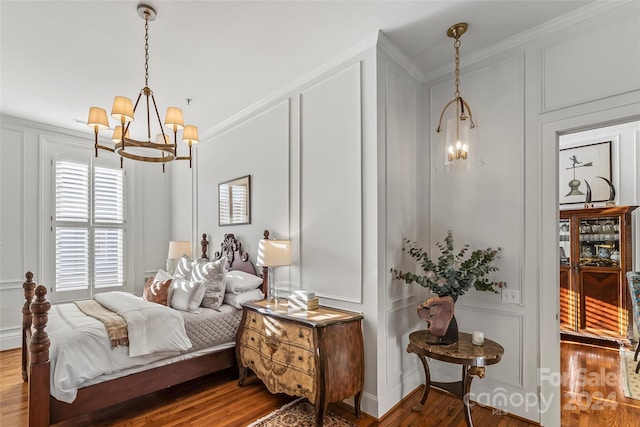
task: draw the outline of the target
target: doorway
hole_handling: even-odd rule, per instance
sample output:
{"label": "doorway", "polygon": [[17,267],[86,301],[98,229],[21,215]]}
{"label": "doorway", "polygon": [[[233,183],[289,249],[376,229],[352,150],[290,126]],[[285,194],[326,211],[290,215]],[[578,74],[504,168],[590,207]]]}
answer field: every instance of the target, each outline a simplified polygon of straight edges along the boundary
{"label": "doorway", "polygon": [[560,331],[563,339],[606,345],[623,346],[633,339],[633,325],[625,274],[640,265],[638,249],[638,214],[636,214],[638,171],[635,143],[640,132],[640,121],[633,121],[598,128],[563,134],[558,137],[559,192],[560,310]]}
{"label": "doorway", "polygon": [[[541,144],[539,168],[540,178],[539,184],[541,189],[539,212],[541,216],[539,276],[541,281],[539,315],[540,344],[538,357],[540,368],[559,375],[561,371],[560,336],[559,332],[560,322],[559,303],[560,299],[559,274],[559,179],[558,174],[559,136],[603,128],[640,120],[638,113],[638,104],[631,104],[557,119],[541,123]],[[540,425],[559,425],[561,417],[560,386],[558,382],[540,380],[540,397],[546,399],[550,402],[548,409],[540,414]],[[634,242],[640,241],[638,234],[640,228],[637,211],[634,217]],[[640,163],[640,147],[637,139],[633,146],[638,147],[635,155],[636,163]],[[636,200],[640,201],[640,186],[636,190]],[[639,267],[636,250],[635,268]]]}

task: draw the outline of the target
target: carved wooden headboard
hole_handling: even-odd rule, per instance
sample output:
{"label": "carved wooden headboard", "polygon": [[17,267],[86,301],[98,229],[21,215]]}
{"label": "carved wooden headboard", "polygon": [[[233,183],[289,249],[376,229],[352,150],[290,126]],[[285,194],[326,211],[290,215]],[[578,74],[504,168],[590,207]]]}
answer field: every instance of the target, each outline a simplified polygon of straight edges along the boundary
{"label": "carved wooden headboard", "polygon": [[[227,257],[227,270],[239,270],[258,276],[262,276],[249,258],[248,253],[242,251],[242,243],[238,241],[234,234],[225,234],[223,242],[220,245],[220,250],[215,252],[212,259],[217,260],[224,256]],[[208,243],[206,234],[203,234],[201,242],[202,252],[202,258],[209,259],[207,255]]]}

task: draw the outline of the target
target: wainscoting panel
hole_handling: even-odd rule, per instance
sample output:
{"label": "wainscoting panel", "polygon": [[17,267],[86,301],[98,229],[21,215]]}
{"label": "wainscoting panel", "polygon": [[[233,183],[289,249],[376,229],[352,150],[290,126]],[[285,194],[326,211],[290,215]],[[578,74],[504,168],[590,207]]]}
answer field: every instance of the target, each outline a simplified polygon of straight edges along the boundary
{"label": "wainscoting panel", "polygon": [[[387,271],[393,268],[405,271],[413,271],[416,262],[403,250],[403,239],[408,238],[415,241],[417,235],[416,188],[422,185],[417,181],[416,166],[417,99],[418,89],[415,82],[397,70],[395,65],[387,61],[385,76],[385,117],[386,201],[387,234],[386,259]],[[393,280],[390,273],[384,280],[387,284],[386,301],[387,305],[415,296],[415,286],[408,286],[403,281]]]}
{"label": "wainscoting panel", "polygon": [[[640,54],[640,17],[636,16],[630,18],[624,23],[599,30],[571,40],[565,40],[542,51],[541,73],[543,89],[542,112],[547,112],[640,89]],[[612,44],[612,40],[619,41]]]}
{"label": "wainscoting panel", "polygon": [[22,287],[25,272],[21,270],[25,264],[24,192],[25,174],[24,164],[25,132],[15,129],[3,128],[1,133],[0,156],[0,197],[1,201],[0,224],[0,350],[15,348],[20,346],[23,298]]}
{"label": "wainscoting panel", "polygon": [[386,374],[385,383],[382,388],[386,390],[395,385],[402,382],[404,378],[414,374],[416,370],[423,371],[417,356],[405,352],[409,343],[409,336],[410,332],[422,329],[426,329],[426,324],[418,317],[416,308],[418,304],[412,304],[387,312],[386,320],[387,339],[386,352]]}
{"label": "wainscoting panel", "polygon": [[470,333],[474,330],[485,332],[485,337],[501,344],[505,350],[504,356],[496,367],[488,367],[487,377],[494,381],[517,387],[524,387],[524,350],[524,319],[523,315],[471,307],[464,307],[456,305],[456,310],[455,314],[460,330]]}
{"label": "wainscoting panel", "polygon": [[301,252],[301,281],[306,289],[313,290],[321,297],[357,303],[362,303],[362,136],[361,69],[360,63],[356,63],[332,75],[300,93],[300,142]]}

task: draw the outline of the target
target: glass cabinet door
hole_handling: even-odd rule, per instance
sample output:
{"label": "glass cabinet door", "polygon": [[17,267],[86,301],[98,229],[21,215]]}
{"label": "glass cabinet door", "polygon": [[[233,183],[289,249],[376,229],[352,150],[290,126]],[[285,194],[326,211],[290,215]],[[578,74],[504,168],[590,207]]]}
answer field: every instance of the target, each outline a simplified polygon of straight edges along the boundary
{"label": "glass cabinet door", "polygon": [[580,255],[579,262],[580,266],[613,267],[620,267],[620,228],[619,217],[604,217],[595,219],[585,218],[580,220],[579,231]]}
{"label": "glass cabinet door", "polygon": [[570,232],[570,223],[569,219],[561,219],[559,225],[560,265],[570,266],[571,251]]}

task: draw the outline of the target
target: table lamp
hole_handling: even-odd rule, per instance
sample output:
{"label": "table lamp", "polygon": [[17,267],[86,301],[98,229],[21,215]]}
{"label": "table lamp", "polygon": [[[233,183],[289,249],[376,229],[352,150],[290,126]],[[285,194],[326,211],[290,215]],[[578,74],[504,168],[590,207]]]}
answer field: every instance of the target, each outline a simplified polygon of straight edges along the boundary
{"label": "table lamp", "polygon": [[290,241],[286,240],[270,239],[266,238],[259,241],[257,264],[267,267],[267,287],[268,285],[267,298],[270,300],[277,301],[277,286],[273,272],[273,267],[286,266],[291,265],[291,258]]}
{"label": "table lamp", "polygon": [[168,273],[173,275],[179,259],[184,255],[191,257],[192,253],[191,243],[188,241],[170,241],[168,253],[167,260],[166,268]]}

